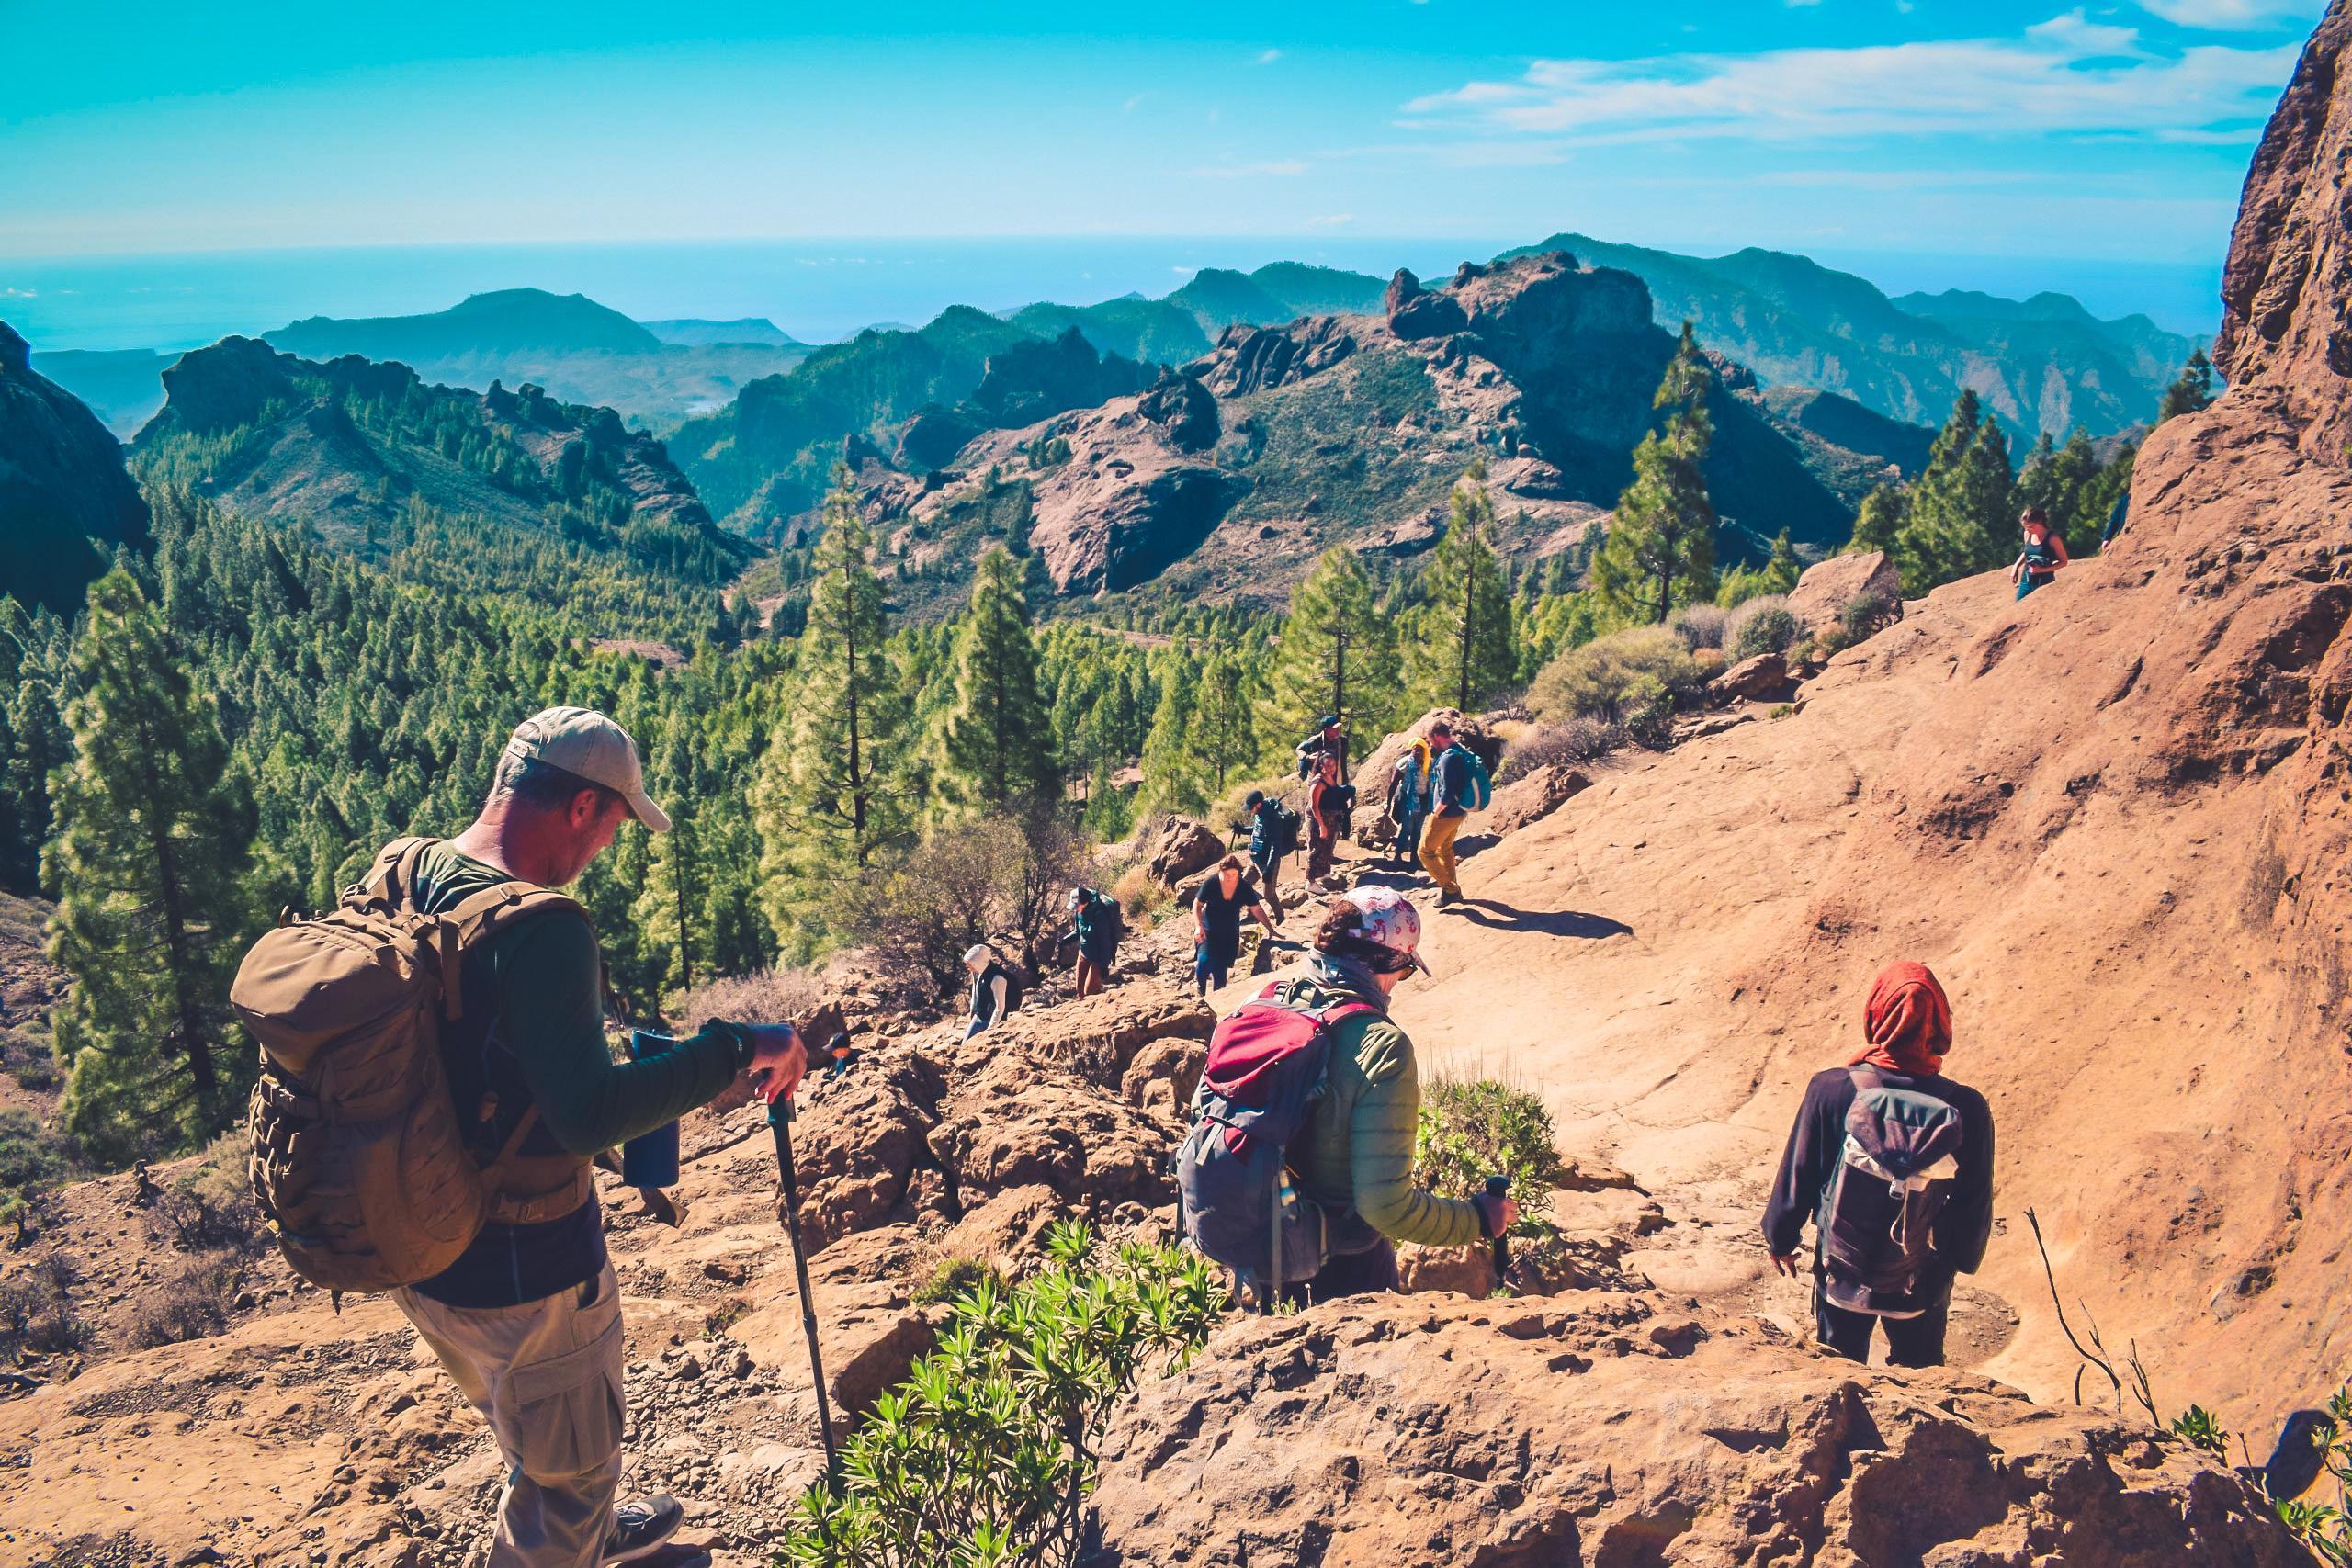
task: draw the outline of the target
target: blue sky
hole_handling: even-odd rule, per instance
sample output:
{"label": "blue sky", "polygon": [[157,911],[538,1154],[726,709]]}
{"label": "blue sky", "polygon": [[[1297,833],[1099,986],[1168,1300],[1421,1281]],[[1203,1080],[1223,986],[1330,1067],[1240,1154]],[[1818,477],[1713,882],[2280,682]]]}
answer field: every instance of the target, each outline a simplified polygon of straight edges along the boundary
{"label": "blue sky", "polygon": [[1817,252],[2046,256],[2218,265],[2247,157],[2321,0],[2164,0],[2065,7],[1982,0],[1709,0],[1670,5],[1368,0],[1354,4],[1011,5],[603,4],[193,5],[0,0],[0,34],[18,65],[0,103],[0,256],[74,255],[305,245],[867,235],[1474,235],[1531,240],[1563,228],[1688,249],[1761,243]]}

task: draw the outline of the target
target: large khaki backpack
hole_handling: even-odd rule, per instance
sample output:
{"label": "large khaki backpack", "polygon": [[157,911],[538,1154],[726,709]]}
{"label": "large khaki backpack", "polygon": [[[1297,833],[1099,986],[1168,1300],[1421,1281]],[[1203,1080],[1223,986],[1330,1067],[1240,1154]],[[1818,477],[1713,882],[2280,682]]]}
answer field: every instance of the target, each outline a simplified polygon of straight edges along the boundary
{"label": "large khaki backpack", "polygon": [[470,1153],[446,1075],[441,1032],[463,1013],[461,963],[468,948],[519,918],[557,908],[586,914],[574,900],[527,882],[510,882],[474,895],[443,914],[420,914],[412,908],[417,860],[435,840],[411,837],[385,847],[367,880],[347,889],[338,908],[311,919],[288,919],[259,940],[243,959],[231,991],[232,1006],[262,1046],[262,1073],[250,1099],[250,1176],[257,1201],[290,1265],[308,1280],[336,1292],[377,1292],[430,1279],[455,1262],[487,1221],[537,1111],[526,1110],[495,1160],[484,1166]]}

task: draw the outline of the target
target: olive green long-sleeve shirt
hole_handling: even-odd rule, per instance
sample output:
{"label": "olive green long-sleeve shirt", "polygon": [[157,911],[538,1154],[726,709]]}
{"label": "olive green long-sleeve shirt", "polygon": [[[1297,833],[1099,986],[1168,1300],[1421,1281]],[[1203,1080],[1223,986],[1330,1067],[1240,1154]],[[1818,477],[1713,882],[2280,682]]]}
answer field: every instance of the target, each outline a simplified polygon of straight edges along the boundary
{"label": "olive green long-sleeve shirt", "polygon": [[[1393,1240],[1447,1247],[1475,1245],[1484,1235],[1475,1203],[1436,1197],[1412,1180],[1420,1091],[1412,1042],[1384,1013],[1355,1015],[1335,1025],[1326,1095],[1313,1107],[1306,1128],[1290,1148],[1290,1164],[1303,1193],[1332,1211],[1351,1208],[1369,1226]],[[1383,1006],[1377,994],[1363,995],[1310,976],[1292,983],[1295,1004],[1317,1010],[1352,999]]]}
{"label": "olive green long-sleeve shirt", "polygon": [[[590,1156],[669,1123],[723,1092],[749,1058],[748,1042],[737,1031],[715,1025],[658,1055],[629,1063],[614,1061],[605,1035],[601,960],[594,933],[585,921],[563,913],[528,918],[495,933],[468,964],[466,1010],[477,1019],[488,1009],[493,1046],[476,1063],[452,1062],[465,1109],[467,1091],[496,1093],[501,1137],[527,1103],[537,1106],[541,1126],[526,1141],[525,1153],[553,1154],[545,1138],[575,1156]],[[451,908],[474,894],[514,879],[442,842],[426,849],[418,864],[418,905],[428,912]]]}

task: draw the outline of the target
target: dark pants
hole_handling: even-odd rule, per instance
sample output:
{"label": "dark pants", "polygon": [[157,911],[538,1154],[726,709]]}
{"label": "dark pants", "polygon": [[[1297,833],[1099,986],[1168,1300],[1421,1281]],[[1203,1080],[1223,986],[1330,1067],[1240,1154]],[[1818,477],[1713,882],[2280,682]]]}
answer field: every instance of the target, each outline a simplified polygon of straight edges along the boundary
{"label": "dark pants", "polygon": [[1205,943],[1195,944],[1195,980],[1204,989],[1223,987],[1227,982],[1230,970],[1238,958],[1240,938],[1238,929],[1229,938],[1212,933]]}
{"label": "dark pants", "polygon": [[1929,1308],[1915,1318],[1892,1318],[1848,1311],[1826,1302],[1820,1279],[1816,1277],[1814,1300],[1817,1337],[1824,1346],[1856,1362],[1868,1361],[1873,1325],[1883,1328],[1888,1350],[1888,1364],[1900,1367],[1930,1367],[1943,1364],[1951,1286],[1948,1280],[1936,1292]]}
{"label": "dark pants", "polygon": [[1280,914],[1280,903],[1276,892],[1276,881],[1284,856],[1280,853],[1260,855],[1253,853],[1251,859],[1266,899]]}
{"label": "dark pants", "polygon": [[1412,863],[1416,862],[1423,818],[1420,813],[1407,815],[1398,824],[1392,845],[1392,852],[1395,858]]}
{"label": "dark pants", "polygon": [[1300,1306],[1349,1295],[1396,1292],[1400,1285],[1396,1257],[1393,1244],[1384,1238],[1363,1252],[1331,1257],[1318,1272],[1309,1280],[1284,1286],[1279,1294],[1283,1302]]}
{"label": "dark pants", "polygon": [[2029,570],[2020,574],[2015,596],[2016,600],[2021,600],[2039,588],[2049,584],[2054,579],[2054,572],[2038,575]]}

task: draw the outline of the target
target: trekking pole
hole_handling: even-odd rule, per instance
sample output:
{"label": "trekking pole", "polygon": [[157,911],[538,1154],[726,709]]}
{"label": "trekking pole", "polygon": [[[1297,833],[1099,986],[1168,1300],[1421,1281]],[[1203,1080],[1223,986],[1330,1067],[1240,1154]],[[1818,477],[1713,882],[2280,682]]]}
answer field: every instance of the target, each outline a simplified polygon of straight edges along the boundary
{"label": "trekking pole", "polygon": [[798,1199],[797,1175],[790,1137],[792,1101],[788,1096],[769,1104],[768,1120],[773,1133],[784,1190],[786,1226],[792,1249],[826,1462],[826,1485],[830,1492],[838,1483],[838,1464],[806,1257],[802,1245],[797,1214]]}
{"label": "trekking pole", "polygon": [[[1492,1242],[1493,1262],[1498,1282],[1501,1281],[1507,1272],[1509,1258],[1509,1241],[1506,1234],[1498,1229]],[[1487,1177],[1485,1184],[1485,1191],[1498,1201],[1507,1197],[1510,1182],[1509,1175],[1497,1174]]]}

